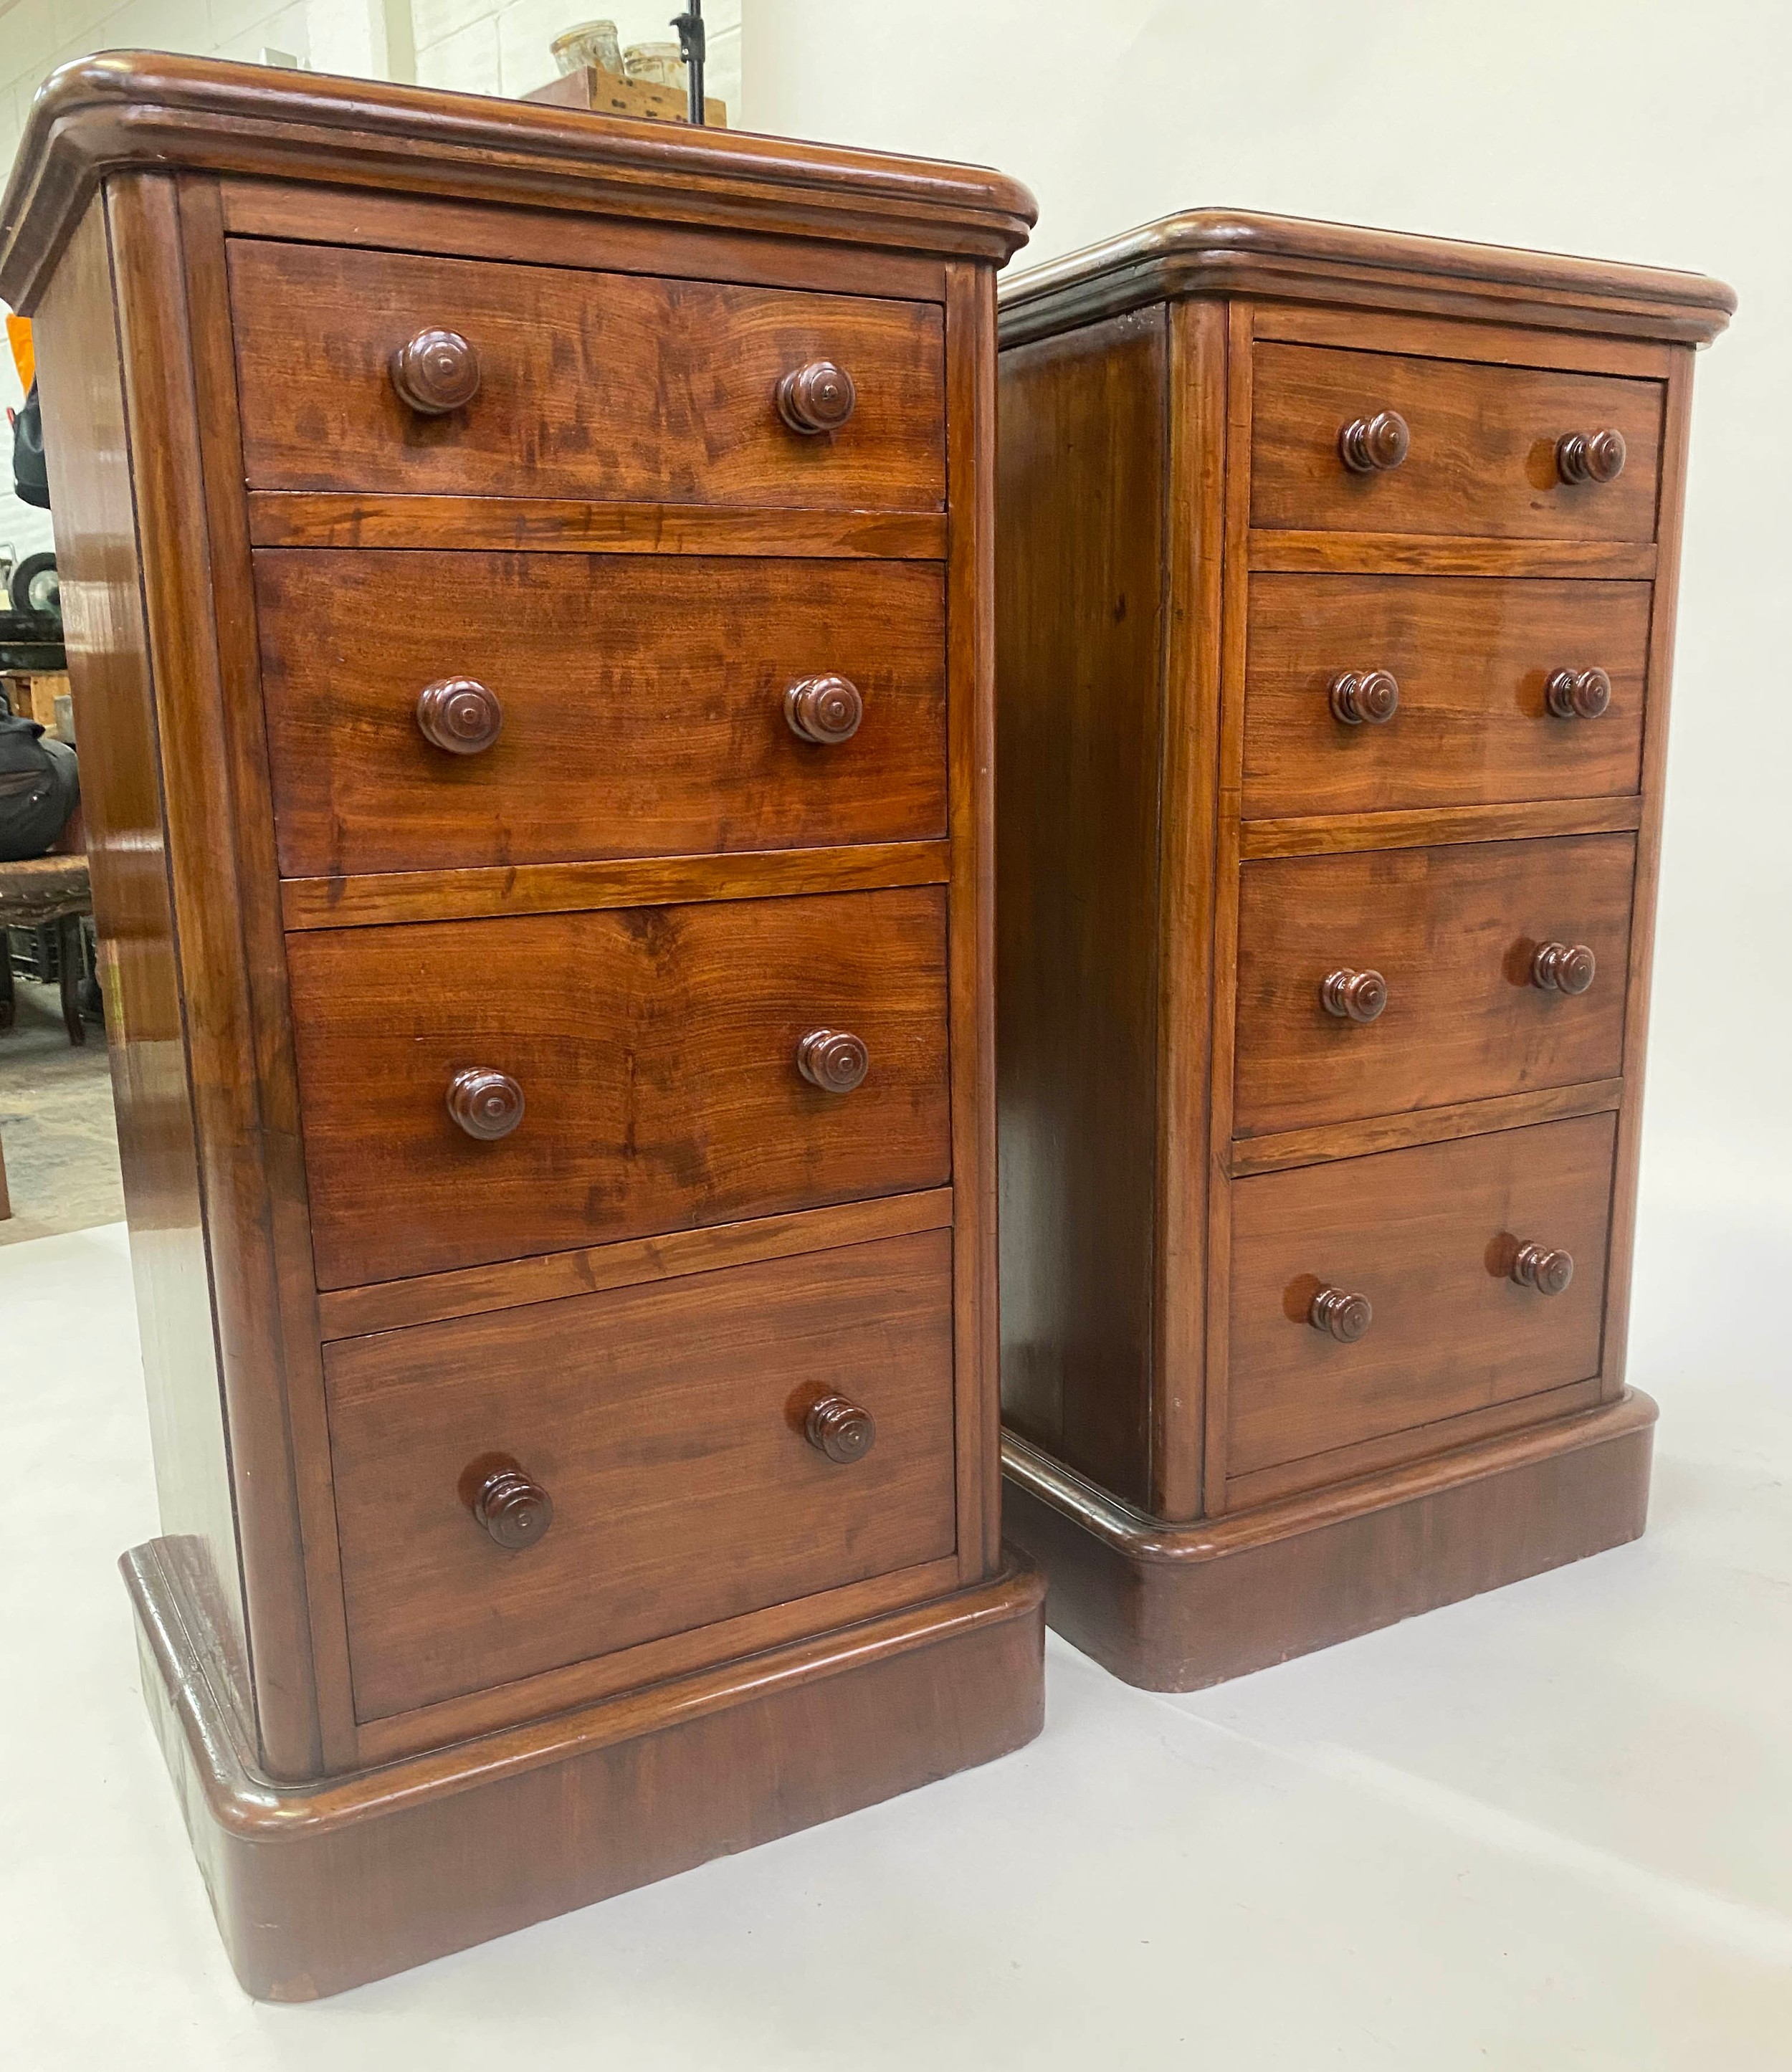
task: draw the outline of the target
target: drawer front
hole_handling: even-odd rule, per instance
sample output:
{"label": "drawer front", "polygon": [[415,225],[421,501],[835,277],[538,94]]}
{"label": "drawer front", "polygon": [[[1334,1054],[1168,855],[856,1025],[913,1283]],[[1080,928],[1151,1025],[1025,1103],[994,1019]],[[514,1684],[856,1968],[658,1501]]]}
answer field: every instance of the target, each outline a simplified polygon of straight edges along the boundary
{"label": "drawer front", "polygon": [[[1638,790],[1651,589],[1646,583],[1256,574],[1250,579],[1243,802],[1246,818],[1297,816],[1631,794]],[[1350,685],[1334,694],[1341,676],[1394,678],[1398,701],[1391,718],[1350,722]],[[1581,717],[1575,704],[1597,701],[1597,684],[1557,684],[1552,707],[1552,679],[1585,679],[1596,671],[1609,680],[1609,703],[1596,717]]]}
{"label": "drawer front", "polygon": [[[1584,1380],[1599,1372],[1616,1117],[1601,1115],[1248,1178],[1232,1186],[1228,1473],[1239,1476]],[[1366,1331],[1345,1343],[1309,1322],[1314,1297],[1327,1288],[1367,1297],[1374,1314]],[[1534,1244],[1570,1256],[1573,1277],[1552,1294],[1512,1278],[1519,1248]]]}
{"label": "drawer front", "polygon": [[[252,488],[865,508],[937,508],[944,499],[943,318],[934,305],[319,246],[232,241],[229,275],[249,487]],[[477,355],[479,386],[471,401],[439,414],[423,414],[401,399],[393,378],[393,355],[430,329],[458,333]],[[781,377],[816,361],[832,360],[853,377],[857,405],[839,430],[811,435],[788,429],[775,401]]]}
{"label": "drawer front", "polygon": [[[950,1175],[945,892],[928,888],[318,932],[287,939],[314,1257],[320,1288],[346,1286],[939,1185]],[[824,1030],[860,1038],[869,1062],[850,1092],[825,1091],[799,1071],[799,1044]],[[522,1117],[508,1135],[476,1138],[450,1113],[450,1092],[483,1123],[479,1074],[502,1075],[520,1091]],[[516,1099],[500,1084],[491,1095],[498,1124],[514,1117]]]}
{"label": "drawer front", "polygon": [[[1251,501],[1253,526],[1282,529],[1645,542],[1654,538],[1664,387],[1655,381],[1266,343],[1256,347]],[[1404,460],[1392,467],[1354,472],[1340,455],[1340,434],[1354,421],[1392,412],[1405,420],[1411,441]],[[1564,483],[1557,462],[1557,442],[1566,434],[1617,430],[1627,447],[1622,471],[1609,483]]]}
{"label": "drawer front", "polygon": [[[947,832],[943,574],[931,565],[619,557],[306,550],[258,553],[256,582],[280,865],[286,876],[327,875],[937,838]],[[456,679],[479,686],[480,713],[495,715],[497,738],[473,753],[437,746],[423,733],[418,699],[429,687]],[[787,687],[825,674],[846,678],[863,713],[849,738],[800,738],[786,715]]]}
{"label": "drawer front", "polygon": [[[386,1716],[947,1556],[955,1548],[951,1237],[941,1231],[338,1343],[325,1348],[331,1441],[356,1708],[362,1720]],[[486,1475],[506,1465],[548,1494],[553,1519],[535,1543],[512,1549],[496,1541],[470,1507]],[[825,1457],[804,1435],[808,1407],[832,1394],[869,1413],[876,1430],[869,1451],[844,1465]]]}
{"label": "drawer front", "polygon": [[[1620,834],[1254,861],[1241,870],[1234,1132],[1243,1137],[1604,1079],[1621,1071],[1635,837]],[[1386,983],[1386,1007],[1365,1022],[1327,1011],[1321,987],[1333,972],[1378,972]],[[1591,986],[1576,995],[1534,983],[1535,953],[1548,943],[1591,948],[1596,964]]]}

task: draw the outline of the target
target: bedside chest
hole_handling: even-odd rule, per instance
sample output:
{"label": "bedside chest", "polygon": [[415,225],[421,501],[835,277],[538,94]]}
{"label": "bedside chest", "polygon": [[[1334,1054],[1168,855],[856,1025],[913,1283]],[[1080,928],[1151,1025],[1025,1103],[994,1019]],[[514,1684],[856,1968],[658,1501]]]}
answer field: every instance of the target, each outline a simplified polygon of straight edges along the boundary
{"label": "bedside chest", "polygon": [[1050,1569],[1049,1619],[1124,1678],[1158,1688],[1195,1688],[1634,1537],[1644,1527],[1653,1406],[1623,1382],[1638,1124],[1691,357],[1728,319],[1730,291],[1702,278],[1265,217],[1201,212],[1017,277],[1002,296],[998,514],[999,977],[1003,1360],[1009,1531]]}
{"label": "bedside chest", "polygon": [[0,293],[35,319],[164,1536],[125,1556],[151,1704],[233,1963],[252,1992],[295,1999],[332,1991],[867,1803],[1016,1747],[1041,1725],[1042,1581],[1000,1547],[995,1346],[991,562],[995,267],[1026,235],[1030,197],[994,173],[177,58],[130,55],[65,68],[38,98],[5,207]]}

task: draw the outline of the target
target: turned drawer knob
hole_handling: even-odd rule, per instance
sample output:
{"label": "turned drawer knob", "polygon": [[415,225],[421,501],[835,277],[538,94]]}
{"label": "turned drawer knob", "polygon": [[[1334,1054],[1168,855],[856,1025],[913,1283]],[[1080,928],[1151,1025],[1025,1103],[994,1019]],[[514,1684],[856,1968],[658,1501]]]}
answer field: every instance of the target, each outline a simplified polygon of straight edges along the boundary
{"label": "turned drawer knob", "polygon": [[523,1120],[525,1105],[523,1091],[514,1078],[495,1070],[468,1068],[458,1072],[450,1083],[446,1102],[450,1116],[470,1137],[482,1141],[496,1141],[512,1133]]}
{"label": "turned drawer knob", "polygon": [[499,1546],[518,1552],[537,1543],[553,1521],[553,1504],[547,1491],[516,1466],[495,1468],[479,1484],[471,1503],[475,1517]]}
{"label": "turned drawer knob", "polygon": [[1366,419],[1358,417],[1344,426],[1339,434],[1338,447],[1342,462],[1352,471],[1366,474],[1398,468],[1408,457],[1411,436],[1406,421],[1395,412],[1383,411]]}
{"label": "turned drawer knob", "polygon": [[863,699],[856,685],[841,675],[828,673],[804,677],[787,685],[784,696],[784,713],[791,730],[803,740],[821,745],[833,745],[849,740],[857,731],[863,718]]}
{"label": "turned drawer knob", "polygon": [[454,677],[431,684],[419,693],[416,708],[417,725],[426,740],[440,750],[467,756],[483,751],[497,740],[502,725],[502,708],[495,693],[475,680]]}
{"label": "turned drawer knob", "polygon": [[1373,1309],[1369,1298],[1364,1294],[1326,1285],[1313,1296],[1309,1311],[1309,1321],[1313,1327],[1344,1343],[1352,1343],[1362,1338],[1372,1322]]}
{"label": "turned drawer knob", "polygon": [[849,1465],[865,1457],[876,1441],[875,1422],[867,1411],[839,1396],[827,1396],[816,1401],[807,1412],[803,1432],[808,1442],[832,1462]]}
{"label": "turned drawer knob", "polygon": [[1563,435],[1556,443],[1556,458],[1559,476],[1564,483],[1609,483],[1621,473],[1626,459],[1626,445],[1620,431],[1613,429],[1590,433],[1573,433]]}
{"label": "turned drawer knob", "polygon": [[1543,944],[1535,952],[1531,964],[1531,982],[1539,988],[1576,996],[1585,993],[1593,984],[1597,971],[1593,950],[1584,944],[1570,945],[1552,941]]}
{"label": "turned drawer knob", "polygon": [[1330,705],[1334,718],[1346,725],[1383,724],[1392,718],[1399,706],[1399,686],[1396,680],[1388,671],[1375,670],[1364,672],[1343,672],[1334,677],[1329,689]]}
{"label": "turned drawer knob", "polygon": [[779,382],[775,397],[779,413],[788,427],[799,434],[812,435],[835,432],[846,423],[856,405],[856,390],[850,374],[830,360],[817,360],[785,374]]}
{"label": "turned drawer knob", "polygon": [[843,1094],[856,1089],[866,1076],[869,1063],[868,1049],[861,1038],[847,1032],[821,1029],[805,1034],[797,1046],[796,1061],[802,1076],[824,1092]]}
{"label": "turned drawer knob", "polygon": [[1574,1264],[1571,1255],[1564,1250],[1551,1248],[1535,1242],[1525,1242],[1518,1248],[1510,1276],[1517,1282],[1547,1295],[1559,1294],[1568,1287],[1573,1276]]}
{"label": "turned drawer knob", "polygon": [[423,415],[442,415],[467,405],[477,394],[481,382],[478,352],[463,336],[451,330],[432,327],[420,331],[393,355],[390,376],[397,394],[413,411]]}
{"label": "turned drawer knob", "polygon": [[1335,1017],[1360,1023],[1370,1023],[1379,1017],[1387,1003],[1387,989],[1384,977],[1379,971],[1341,968],[1330,972],[1321,985],[1321,999],[1326,1011]]}
{"label": "turned drawer knob", "polygon": [[1546,701],[1550,713],[1562,719],[1595,719],[1603,715],[1609,706],[1612,693],[1611,680],[1605,671],[1595,668],[1580,671],[1562,669],[1553,672],[1546,682]]}

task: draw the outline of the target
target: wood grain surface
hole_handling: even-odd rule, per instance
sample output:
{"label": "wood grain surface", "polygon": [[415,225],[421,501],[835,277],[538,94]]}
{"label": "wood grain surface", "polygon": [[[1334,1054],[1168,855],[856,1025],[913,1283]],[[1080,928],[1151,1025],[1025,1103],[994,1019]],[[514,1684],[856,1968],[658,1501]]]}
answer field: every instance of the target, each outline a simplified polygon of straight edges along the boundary
{"label": "wood grain surface", "polygon": [[[1241,870],[1235,1134],[1245,1137],[1615,1076],[1621,1068],[1635,839],[1626,834],[1542,841],[1489,843],[1249,861]],[[1387,979],[1388,1004],[1378,1019],[1362,1025],[1333,1017],[1320,1005],[1320,981],[1336,968],[1377,969]],[[1599,966],[1591,989],[1573,998],[1533,985],[1529,972],[1534,950],[1551,939],[1591,946]]]}
{"label": "wood grain surface", "polygon": [[[1234,1184],[1229,1471],[1235,1477],[1284,1462],[1309,1461],[1313,1482],[1328,1478],[1321,1455],[1356,1442],[1597,1376],[1599,1370],[1615,1117],[1602,1114],[1245,1179]],[[1367,1294],[1375,1314],[1365,1335],[1344,1345],[1309,1326],[1305,1309],[1321,1283]],[[1516,1244],[1532,1239],[1568,1250],[1575,1259],[1574,1278],[1562,1293],[1544,1297],[1510,1278]]]}
{"label": "wood grain surface", "polygon": [[[1639,783],[1651,590],[1648,584],[1257,574],[1251,580],[1242,812],[1250,819],[1634,794]],[[1399,683],[1399,709],[1385,724],[1341,725],[1330,709],[1326,688],[1340,671],[1387,670]],[[1601,668],[1612,680],[1611,705],[1597,720],[1561,720],[1545,702],[1546,680],[1556,669]]]}
{"label": "wood grain surface", "polygon": [[[767,505],[923,508],[943,503],[943,330],[938,306],[337,248],[232,240],[231,265],[249,484],[254,489],[527,495]],[[390,356],[416,332],[433,325],[457,331],[479,352],[483,385],[469,406],[438,418],[418,417],[400,401],[388,376]],[[852,372],[860,400],[851,420],[836,434],[804,438],[781,423],[772,398],[779,376],[807,361],[834,359]]]}
{"label": "wood grain surface", "polygon": [[[309,878],[941,838],[947,833],[943,582],[931,565],[495,554],[261,551],[256,558],[257,598],[282,873]],[[489,750],[463,757],[430,746],[415,720],[417,694],[433,680],[475,679],[499,701],[502,731]],[[861,693],[865,717],[849,741],[820,746],[794,734],[783,709],[787,684],[821,671],[845,674]]]}
{"label": "wood grain surface", "polygon": [[[1541,539],[1647,541],[1654,539],[1664,390],[1660,382],[1263,342],[1254,347],[1256,401],[1252,430],[1252,522],[1254,527]],[[1354,475],[1339,460],[1338,432],[1357,416],[1397,411],[1411,427],[1411,451],[1403,465],[1387,471]],[[1556,442],[1563,434],[1611,427],[1621,431],[1630,450],[1622,475],[1608,485],[1564,485],[1556,475]]]}
{"label": "wood grain surface", "polygon": [[[941,1556],[954,1546],[951,1234],[939,1231],[332,1345],[326,1359],[357,1711],[363,1718],[388,1714]],[[553,1498],[553,1522],[537,1544],[515,1554],[497,1546],[474,1522],[458,1487],[468,1464],[487,1454],[511,1455]],[[805,1440],[802,1417],[814,1399],[835,1393],[865,1406],[878,1428],[871,1451],[843,1467]]]}
{"label": "wood grain surface", "polygon": [[[941,1184],[950,1176],[944,898],[926,889],[310,934],[288,938],[319,1286],[332,1289]],[[508,1071],[523,1087],[527,1113],[516,1133],[495,1143],[474,1142],[452,1123],[444,1104],[450,1080],[466,1067]],[[799,1039],[816,1027],[848,1029],[869,1046],[871,1070],[857,1092],[832,1096],[808,1083],[795,1063]]]}
{"label": "wood grain surface", "polygon": [[[1000,713],[998,952],[1004,1410],[1009,1424],[1113,1486],[1143,1497],[1148,1480],[1154,1238],[1151,1189],[1157,1124],[1157,849],[1167,334],[1161,312],[1145,312],[1003,356],[997,627]],[[1066,455],[1079,459],[1074,495],[1065,489]]]}

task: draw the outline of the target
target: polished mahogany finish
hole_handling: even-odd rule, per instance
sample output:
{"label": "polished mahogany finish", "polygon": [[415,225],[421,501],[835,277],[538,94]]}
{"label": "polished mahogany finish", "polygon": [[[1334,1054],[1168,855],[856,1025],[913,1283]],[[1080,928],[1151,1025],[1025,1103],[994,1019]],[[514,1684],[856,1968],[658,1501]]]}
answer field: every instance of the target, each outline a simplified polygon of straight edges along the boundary
{"label": "polished mahogany finish", "polygon": [[1023,275],[1004,286],[997,567],[1004,1398],[1011,1527],[1052,1573],[1048,1615],[1079,1645],[1138,1683],[1194,1688],[1635,1536],[1645,1511],[1651,1408],[1625,1390],[1624,1346],[1691,347],[1722,329],[1733,298],[1700,278],[1265,216],[1200,210]]}
{"label": "polished mahogany finish", "polygon": [[1628,452],[1623,434],[1615,429],[1591,434],[1575,433],[1564,435],[1557,442],[1556,457],[1560,477],[1565,483],[1608,483],[1616,479],[1625,467]]}
{"label": "polished mahogany finish", "polygon": [[811,1404],[804,1420],[804,1435],[809,1443],[836,1464],[849,1465],[864,1457],[875,1443],[878,1429],[869,1412],[841,1396],[829,1394]]}
{"label": "polished mahogany finish", "polygon": [[1545,697],[1550,711],[1556,717],[1590,719],[1603,717],[1609,709],[1612,696],[1611,679],[1604,668],[1593,668],[1577,671],[1564,669],[1552,672],[1545,684]]}
{"label": "polished mahogany finish", "polygon": [[902,1790],[1016,1746],[1040,1725],[1041,1584],[1001,1548],[995,1326],[990,543],[996,267],[1024,236],[1031,199],[997,174],[308,74],[118,53],[64,68],[39,96],[0,220],[0,293],[37,324],[60,558],[96,612],[73,676],[164,1535],[126,1558],[149,1700],[233,1963],[251,1992],[287,1999],[335,1991]]}
{"label": "polished mahogany finish", "polygon": [[479,1141],[495,1141],[510,1135],[522,1123],[525,1110],[524,1093],[517,1081],[503,1072],[491,1069],[465,1068],[455,1073],[449,1084],[446,1101],[450,1116],[468,1136]]}
{"label": "polished mahogany finish", "polygon": [[837,432],[852,415],[857,397],[851,374],[830,360],[813,361],[784,375],[777,384],[776,398],[779,414],[792,431],[811,435]]}
{"label": "polished mahogany finish", "polygon": [[536,1544],[553,1523],[553,1506],[550,1494],[513,1464],[494,1467],[480,1478],[471,1503],[474,1516],[498,1545],[510,1551],[520,1551]]}
{"label": "polished mahogany finish", "polygon": [[1334,718],[1345,725],[1385,724],[1393,717],[1399,707],[1399,696],[1398,680],[1387,670],[1377,669],[1362,672],[1346,672],[1333,677],[1328,693],[1330,707]]}
{"label": "polished mahogany finish", "polygon": [[481,753],[495,743],[502,728],[503,712],[499,701],[487,686],[470,677],[442,679],[425,687],[419,694],[414,713],[420,732],[432,746],[452,754],[467,755]]}
{"label": "polished mahogany finish", "polygon": [[1518,1246],[1510,1271],[1513,1280],[1547,1295],[1557,1295],[1568,1287],[1574,1275],[1574,1261],[1568,1252],[1548,1248],[1532,1241]]}
{"label": "polished mahogany finish", "polygon": [[1387,1008],[1388,996],[1387,982],[1382,972],[1372,969],[1357,971],[1341,968],[1329,973],[1319,987],[1321,1004],[1330,1015],[1362,1024],[1376,1021]]}
{"label": "polished mahogany finish", "polygon": [[1570,945],[1551,940],[1537,948],[1531,960],[1531,982],[1541,989],[1555,990],[1573,997],[1586,993],[1592,985],[1597,972],[1597,960],[1593,949],[1584,944]]}
{"label": "polished mahogany finish", "polygon": [[1308,1321],[1311,1326],[1342,1343],[1353,1343],[1362,1338],[1373,1320],[1373,1306],[1367,1295],[1327,1285],[1315,1292],[1308,1309]]}
{"label": "polished mahogany finish", "polygon": [[431,327],[421,331],[394,352],[391,365],[392,382],[401,399],[421,416],[439,416],[466,407],[479,393],[481,378],[479,356],[474,347],[457,331]]}
{"label": "polished mahogany finish", "polygon": [[834,672],[797,679],[787,687],[784,696],[784,714],[791,731],[802,739],[823,746],[833,746],[849,739],[857,732],[864,717],[864,701],[857,688],[850,680]]}
{"label": "polished mahogany finish", "polygon": [[1339,454],[1346,467],[1355,473],[1366,474],[1391,470],[1403,464],[1410,449],[1411,434],[1407,421],[1395,412],[1383,411],[1367,419],[1354,418],[1341,430],[1338,439]]}
{"label": "polished mahogany finish", "polygon": [[804,1078],[825,1092],[849,1093],[862,1083],[870,1065],[867,1046],[861,1038],[845,1031],[821,1029],[806,1033],[797,1046],[796,1063]]}

